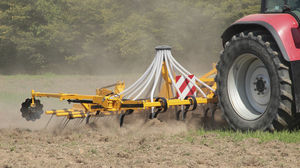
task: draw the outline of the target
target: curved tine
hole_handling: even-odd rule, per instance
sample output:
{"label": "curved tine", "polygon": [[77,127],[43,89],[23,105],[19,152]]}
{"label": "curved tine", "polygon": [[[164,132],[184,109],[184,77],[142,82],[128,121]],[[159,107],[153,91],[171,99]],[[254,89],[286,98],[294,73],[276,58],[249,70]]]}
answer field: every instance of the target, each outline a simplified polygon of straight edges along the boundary
{"label": "curved tine", "polygon": [[84,120],[84,118],[78,118],[78,125],[82,124],[82,123]]}
{"label": "curved tine", "polygon": [[70,119],[67,119],[63,126],[63,129],[67,126],[70,121]]}
{"label": "curved tine", "polygon": [[81,123],[81,120],[83,119],[75,119],[77,120],[73,123],[76,123],[73,125],[79,127]]}
{"label": "curved tine", "polygon": [[154,64],[156,60],[156,57],[152,62],[150,66],[149,66],[144,74],[134,83],[129,87],[122,92],[117,95],[122,95],[123,93],[123,95],[128,92],[132,90],[137,85],[147,77],[149,72],[150,72],[153,67]]}
{"label": "curved tine", "polygon": [[53,113],[50,118],[44,128],[45,130],[47,128],[54,115]]}
{"label": "curved tine", "polygon": [[160,55],[160,61],[158,62],[162,62],[158,65],[158,69],[157,67],[155,77],[154,83],[152,88],[150,98],[152,103],[154,100],[153,100],[155,89],[156,91],[156,87],[158,83],[159,79],[161,76],[162,67],[164,55],[164,54],[163,52],[161,57]]}
{"label": "curved tine", "polygon": [[176,66],[174,66],[177,70],[178,71],[182,74],[185,78],[186,79],[196,87],[198,91],[200,91],[202,95],[206,98],[207,96],[200,87],[197,86],[199,85],[195,85],[197,84],[193,81],[191,80],[193,79],[191,79],[182,71],[174,64]]}
{"label": "curved tine", "polygon": [[[142,90],[133,100],[136,100],[145,90],[148,86],[152,80],[154,75],[155,70],[152,72],[154,73],[152,73],[150,78],[152,79],[148,81],[147,82],[147,83]],[[154,69],[155,69],[156,69],[159,64],[162,64],[162,59],[158,58],[158,60],[156,64]]]}
{"label": "curved tine", "polygon": [[79,127],[78,121],[76,117],[75,119],[72,120],[74,121],[71,121],[70,125],[72,125],[72,129],[74,127],[75,128]]}
{"label": "curved tine", "polygon": [[[190,75],[192,74],[188,71],[175,60],[173,56],[172,55],[171,59],[175,66],[176,64],[179,68],[179,69],[183,70],[186,74]],[[196,80],[197,81],[212,91],[215,92],[215,90],[213,89],[208,85],[202,81],[197,78],[195,78]]]}
{"label": "curved tine", "polygon": [[[170,73],[168,73],[169,76],[171,80],[173,85],[177,91],[181,100],[183,100],[184,99],[178,87],[177,87],[172,74]],[[170,72],[169,61],[168,62],[169,57],[166,57],[165,62],[168,72]]]}
{"label": "curved tine", "polygon": [[60,127],[62,127],[67,119],[67,117],[63,117],[65,118],[62,118],[60,123],[59,126]]}

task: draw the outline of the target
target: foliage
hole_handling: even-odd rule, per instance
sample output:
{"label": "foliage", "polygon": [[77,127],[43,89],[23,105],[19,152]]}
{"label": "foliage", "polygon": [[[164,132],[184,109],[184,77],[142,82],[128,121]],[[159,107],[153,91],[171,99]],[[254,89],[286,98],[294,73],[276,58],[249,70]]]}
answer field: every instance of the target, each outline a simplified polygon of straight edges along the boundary
{"label": "foliage", "polygon": [[1,0],[0,5],[0,73],[12,74],[17,73],[39,73],[43,72],[66,73],[98,73],[101,69],[110,67],[112,65],[120,67],[127,67],[129,63],[148,63],[153,57],[153,49],[156,45],[165,44],[172,45],[177,56],[183,55],[188,59],[178,58],[187,61],[191,59],[202,60],[207,60],[207,55],[214,55],[210,59],[216,58],[221,47],[219,37],[226,26],[242,16],[259,11],[259,0],[245,0],[172,0],[168,1],[156,0],[83,0]]}

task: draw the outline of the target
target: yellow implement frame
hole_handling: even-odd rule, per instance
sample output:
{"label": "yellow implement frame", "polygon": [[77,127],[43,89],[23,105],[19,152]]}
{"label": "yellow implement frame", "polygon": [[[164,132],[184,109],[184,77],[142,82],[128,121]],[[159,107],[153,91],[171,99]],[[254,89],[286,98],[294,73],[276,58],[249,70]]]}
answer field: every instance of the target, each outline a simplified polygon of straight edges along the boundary
{"label": "yellow implement frame", "polygon": [[[165,86],[161,92],[163,92],[165,96],[163,98],[153,102],[149,99],[137,100],[129,100],[123,99],[122,95],[115,96],[124,90],[125,86],[124,82],[117,82],[113,91],[105,88],[99,89],[96,90],[96,95],[64,94],[66,93],[43,93],[32,90],[32,100],[31,107],[35,107],[35,101],[37,97],[57,98],[61,100],[61,101],[66,100],[70,103],[75,103],[72,109],[46,111],[46,114],[53,115],[60,117],[66,117],[70,119],[77,118],[84,118],[90,116],[107,116],[121,114],[125,111],[130,110],[133,112],[141,112],[141,111],[153,108],[167,108],[184,105],[186,106],[193,105],[193,103],[200,104],[217,103],[217,98],[213,91],[198,83],[196,84],[204,91],[207,96],[206,99],[202,96],[195,97],[196,102],[191,101],[191,99],[182,100],[175,98],[170,97],[174,97],[170,92],[171,85],[171,81],[165,73],[173,73],[171,72],[167,72],[165,65],[163,65],[163,69],[162,74],[165,81]],[[211,76],[215,75],[217,71],[214,65],[212,70],[198,79],[204,82],[208,85],[215,90],[216,88],[216,84]]]}

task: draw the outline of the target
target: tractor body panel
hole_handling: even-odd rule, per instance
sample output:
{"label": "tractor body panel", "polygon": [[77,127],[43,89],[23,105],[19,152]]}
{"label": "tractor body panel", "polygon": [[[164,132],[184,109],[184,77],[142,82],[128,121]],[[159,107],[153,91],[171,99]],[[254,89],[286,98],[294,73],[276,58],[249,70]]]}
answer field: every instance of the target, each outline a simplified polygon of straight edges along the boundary
{"label": "tractor body panel", "polygon": [[274,38],[285,60],[290,61],[296,61],[300,60],[300,49],[296,48],[296,47],[292,33],[292,29],[298,28],[299,25],[295,17],[290,14],[255,14],[246,16],[238,20],[229,27],[222,35],[223,43],[224,44],[234,35],[239,33],[245,31],[253,29],[258,28],[264,29],[270,32]]}

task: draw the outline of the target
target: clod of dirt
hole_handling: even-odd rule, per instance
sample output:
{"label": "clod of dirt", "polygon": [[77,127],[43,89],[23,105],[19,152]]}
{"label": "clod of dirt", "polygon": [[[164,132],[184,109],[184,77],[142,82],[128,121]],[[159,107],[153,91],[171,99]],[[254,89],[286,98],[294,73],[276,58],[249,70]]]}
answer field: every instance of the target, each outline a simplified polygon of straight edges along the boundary
{"label": "clod of dirt", "polygon": [[158,119],[156,118],[154,119],[149,120],[145,123],[144,127],[161,126],[165,124],[166,123],[164,123]]}

